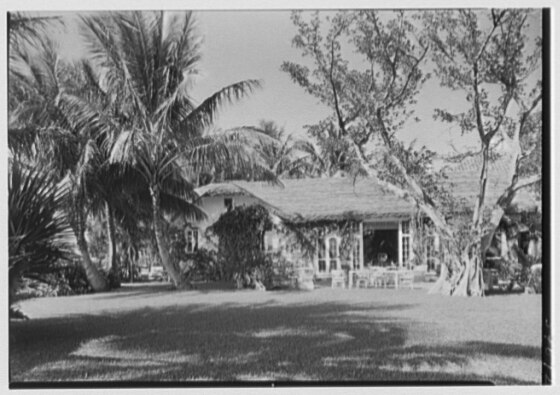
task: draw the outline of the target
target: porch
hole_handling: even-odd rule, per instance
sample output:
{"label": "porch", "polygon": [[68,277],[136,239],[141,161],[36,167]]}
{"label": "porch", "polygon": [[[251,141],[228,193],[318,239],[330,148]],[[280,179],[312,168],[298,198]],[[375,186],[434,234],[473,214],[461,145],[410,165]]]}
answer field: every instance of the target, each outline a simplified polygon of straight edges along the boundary
{"label": "porch", "polygon": [[402,269],[411,267],[411,259],[413,255],[412,246],[413,236],[410,217],[383,221],[362,221],[354,223],[355,231],[349,235],[345,236],[336,231],[326,232],[318,236],[316,241],[317,245],[313,261],[314,275],[319,279],[332,277],[332,272],[344,270],[355,272],[370,268]]}

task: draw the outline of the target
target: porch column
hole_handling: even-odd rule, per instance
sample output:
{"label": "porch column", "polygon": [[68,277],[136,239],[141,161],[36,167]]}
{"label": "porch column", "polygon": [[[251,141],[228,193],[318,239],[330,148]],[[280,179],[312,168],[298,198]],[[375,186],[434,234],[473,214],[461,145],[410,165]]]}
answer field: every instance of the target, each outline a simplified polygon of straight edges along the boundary
{"label": "porch column", "polygon": [[360,249],[359,253],[360,253],[359,261],[360,269],[363,269],[364,265],[364,253],[363,255],[364,249],[363,230],[363,222],[362,220],[359,224],[359,233]]}
{"label": "porch column", "polygon": [[408,227],[409,231],[408,244],[408,255],[407,253],[408,259],[407,266],[409,270],[410,268],[410,262],[414,260],[414,258],[412,255],[414,252],[413,244],[414,242],[414,228],[413,223],[414,217],[411,217],[409,221],[409,225]]}
{"label": "porch column", "polygon": [[399,220],[398,223],[398,266],[399,268],[402,267],[403,260],[402,245],[402,221]]}
{"label": "porch column", "polygon": [[506,231],[502,230],[500,236],[500,245],[501,249],[500,254],[502,258],[505,258],[507,256],[508,252],[508,243]]}

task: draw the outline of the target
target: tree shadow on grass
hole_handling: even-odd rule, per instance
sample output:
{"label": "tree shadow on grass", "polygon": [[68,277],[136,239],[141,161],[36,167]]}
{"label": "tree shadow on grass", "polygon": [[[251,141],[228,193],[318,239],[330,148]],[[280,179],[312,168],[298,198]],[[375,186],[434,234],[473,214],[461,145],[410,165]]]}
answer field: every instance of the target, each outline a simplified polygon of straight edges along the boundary
{"label": "tree shadow on grass", "polygon": [[488,374],[483,364],[510,360],[533,365],[541,356],[539,348],[507,344],[472,342],[447,345],[407,345],[407,338],[415,323],[390,316],[390,312],[409,308],[409,305],[353,305],[338,302],[282,305],[271,302],[256,304],[199,304],[146,308],[114,314],[72,316],[10,323],[10,377],[12,382],[95,381],[155,382],[168,381],[186,383],[196,380],[229,381],[287,380],[294,381],[410,381],[492,380],[497,383],[520,384],[534,383],[532,377],[514,372],[510,375],[498,369]]}

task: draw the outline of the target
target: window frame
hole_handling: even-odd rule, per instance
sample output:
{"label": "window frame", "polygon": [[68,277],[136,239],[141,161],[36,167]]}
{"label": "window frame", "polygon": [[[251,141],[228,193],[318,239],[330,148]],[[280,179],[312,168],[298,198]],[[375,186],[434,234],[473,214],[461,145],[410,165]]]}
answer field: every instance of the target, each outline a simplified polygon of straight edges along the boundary
{"label": "window frame", "polygon": [[[329,276],[332,270],[341,270],[341,265],[340,250],[341,238],[339,235],[331,233],[317,238],[317,248],[315,256],[315,263],[316,271],[319,276]],[[330,240],[334,239],[336,243],[335,257],[331,259],[330,252]],[[319,252],[320,250],[321,252],[320,243],[322,240],[324,247],[323,251],[323,256],[321,259]],[[336,269],[331,265],[331,261],[336,261]],[[324,270],[321,270],[321,262],[324,262],[325,268]]]}
{"label": "window frame", "polygon": [[185,231],[185,237],[186,241],[185,252],[189,254],[192,254],[197,252],[198,251],[199,243],[199,229],[195,227],[187,227]]}
{"label": "window frame", "polygon": [[[224,197],[224,206],[226,210],[226,212],[232,211],[235,207],[234,197]],[[229,205],[226,203],[229,201],[231,201],[231,204]]]}
{"label": "window frame", "polygon": [[[400,234],[401,238],[400,242],[401,252],[402,266],[408,266],[412,257],[412,229],[411,227],[412,223],[410,219],[408,220],[404,220],[400,222]],[[406,227],[406,232],[404,231]]]}

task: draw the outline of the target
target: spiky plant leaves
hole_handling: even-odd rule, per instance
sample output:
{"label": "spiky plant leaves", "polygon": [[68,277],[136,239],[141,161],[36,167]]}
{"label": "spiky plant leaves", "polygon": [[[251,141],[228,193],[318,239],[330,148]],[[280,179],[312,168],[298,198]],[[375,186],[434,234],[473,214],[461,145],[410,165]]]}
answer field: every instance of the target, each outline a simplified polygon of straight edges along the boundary
{"label": "spiky plant leaves", "polygon": [[10,293],[12,297],[15,281],[25,273],[39,272],[51,269],[56,260],[69,258],[72,254],[72,250],[75,242],[70,226],[63,209],[63,205],[67,197],[67,190],[56,183],[52,175],[36,168],[30,168],[15,160],[11,160],[8,180],[9,186],[8,204],[9,210],[9,273]]}

